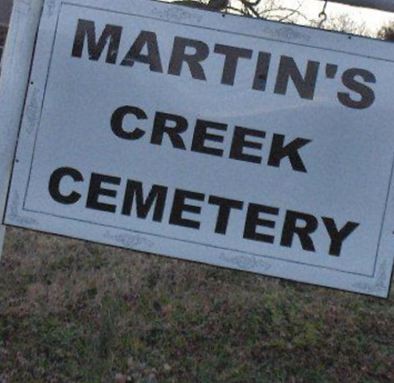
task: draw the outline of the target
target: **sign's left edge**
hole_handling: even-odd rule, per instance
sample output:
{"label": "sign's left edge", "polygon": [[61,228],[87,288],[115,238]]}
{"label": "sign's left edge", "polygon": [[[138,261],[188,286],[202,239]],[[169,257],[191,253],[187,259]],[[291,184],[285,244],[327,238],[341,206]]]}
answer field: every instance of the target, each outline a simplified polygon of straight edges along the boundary
{"label": "sign's left edge", "polygon": [[[2,67],[0,79],[0,133],[1,137],[0,142],[0,211],[3,223],[7,197],[18,136],[29,78],[29,76],[37,33],[42,12],[44,0],[32,0],[28,2],[21,0],[14,0],[9,29],[2,59]],[[2,253],[5,231],[5,226],[0,224],[0,258]]]}

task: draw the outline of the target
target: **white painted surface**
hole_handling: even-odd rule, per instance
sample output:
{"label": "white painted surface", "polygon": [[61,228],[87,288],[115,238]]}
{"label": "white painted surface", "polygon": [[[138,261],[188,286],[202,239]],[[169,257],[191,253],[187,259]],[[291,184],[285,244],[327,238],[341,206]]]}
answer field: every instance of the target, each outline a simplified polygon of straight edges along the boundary
{"label": "white painted surface", "polygon": [[[8,224],[129,248],[258,273],[379,296],[387,296],[393,260],[393,196],[391,192],[394,138],[392,101],[394,48],[391,44],[299,27],[188,9],[150,1],[123,0],[112,3],[88,0],[62,2],[58,0],[46,2],[41,22],[20,136],[6,218]],[[210,54],[204,64],[207,81],[192,79],[186,64],[180,76],[151,72],[146,64],[135,63],[133,67],[119,66],[120,62],[141,30],[153,31],[157,34],[163,67],[166,72],[175,36],[203,41],[209,46]],[[291,56],[304,71],[307,59],[321,62],[314,100],[301,99],[291,83],[286,96],[274,94],[275,70],[270,71],[266,92],[251,90],[258,50],[272,53],[272,68],[277,67],[280,56]],[[108,23],[124,28],[117,65],[105,63],[105,52],[98,62],[89,60],[85,52],[81,59],[71,56],[78,18],[95,21],[98,35]],[[165,185],[169,190],[162,222],[152,222],[151,214],[145,219],[120,214],[126,179],[142,181],[146,192],[152,184]],[[339,74],[354,66],[373,72],[377,80],[373,87],[376,99],[372,106],[363,110],[347,108],[338,102],[337,93],[347,91],[338,77],[334,80],[326,79],[325,68],[327,64],[337,64]],[[188,150],[173,149],[167,136],[161,145],[149,144],[153,115],[159,111],[185,116],[190,124],[185,139]],[[317,217],[320,226],[312,236],[316,251],[305,251],[296,236],[290,248],[281,245],[281,227],[288,210],[303,212]],[[236,125],[267,132],[261,154],[264,159],[261,165],[229,159],[232,131]],[[284,134],[288,142],[300,136],[313,141],[300,152],[307,168],[307,173],[294,171],[289,162],[283,161],[280,168],[266,165],[272,134]],[[223,145],[209,142],[207,146],[223,148],[225,156],[217,157],[189,151],[194,123],[198,118],[228,124]],[[150,120],[137,122],[146,132],[145,138],[137,141],[121,140],[112,133],[110,123],[112,112],[124,105],[138,106],[148,114]],[[169,224],[172,197],[176,188],[205,194],[205,202],[187,201],[201,208],[201,214],[184,213],[184,217],[200,222],[200,230]],[[280,209],[278,215],[262,215],[261,219],[275,220],[275,228],[259,227],[257,231],[274,236],[274,244],[244,239],[243,234],[248,202]],[[102,185],[117,192],[115,197],[100,197],[100,201],[116,206],[116,213],[110,213],[86,208],[89,177],[92,172],[121,178],[120,186]],[[234,86],[220,84],[224,58],[212,52],[216,43],[253,49],[252,60],[240,60]],[[83,174],[84,182],[74,182],[67,176],[61,183],[61,193],[78,192],[82,198],[73,205],[63,205],[53,199],[48,191],[48,183],[54,171],[62,167],[71,167]],[[340,228],[349,221],[361,224],[344,242],[340,257],[329,255],[329,239],[321,217],[333,217]],[[213,232],[218,209],[206,202],[210,194],[244,202],[243,210],[232,210],[226,236]]]}

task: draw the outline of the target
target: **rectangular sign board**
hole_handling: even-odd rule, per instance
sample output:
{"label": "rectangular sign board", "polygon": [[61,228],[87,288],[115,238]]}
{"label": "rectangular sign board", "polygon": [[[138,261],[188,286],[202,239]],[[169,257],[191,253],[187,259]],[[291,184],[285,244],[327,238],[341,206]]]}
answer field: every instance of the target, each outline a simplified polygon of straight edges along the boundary
{"label": "rectangular sign board", "polygon": [[384,297],[388,295],[394,254],[394,218],[392,184],[394,153],[394,109],[392,105],[394,82],[394,44],[277,23],[215,13],[146,0],[120,0],[111,2],[100,0],[51,0],[44,3],[34,55],[5,219],[7,224],[143,251],[304,282]]}

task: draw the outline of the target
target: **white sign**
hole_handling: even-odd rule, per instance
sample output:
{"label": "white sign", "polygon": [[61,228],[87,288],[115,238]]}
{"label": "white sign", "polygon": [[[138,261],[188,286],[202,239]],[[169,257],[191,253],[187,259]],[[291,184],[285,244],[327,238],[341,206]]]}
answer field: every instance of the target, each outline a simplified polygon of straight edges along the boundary
{"label": "white sign", "polygon": [[391,191],[394,148],[394,111],[392,104],[394,81],[394,46],[387,43],[300,27],[197,10],[153,1],[121,0],[114,2],[99,0],[63,1],[45,1],[38,35],[5,220],[7,224],[190,260],[379,296],[388,296],[394,249],[393,195]]}

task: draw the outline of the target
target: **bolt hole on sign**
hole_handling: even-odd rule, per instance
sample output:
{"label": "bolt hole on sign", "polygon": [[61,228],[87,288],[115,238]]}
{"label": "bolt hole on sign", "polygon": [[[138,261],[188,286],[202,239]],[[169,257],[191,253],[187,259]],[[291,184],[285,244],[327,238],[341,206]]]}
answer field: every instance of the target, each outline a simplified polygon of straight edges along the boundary
{"label": "bolt hole on sign", "polygon": [[5,218],[6,224],[122,247],[382,297],[389,294],[394,250],[394,219],[392,181],[394,154],[394,110],[392,103],[394,84],[394,44],[301,27],[210,12],[148,0],[67,0],[44,1],[34,53]]}

